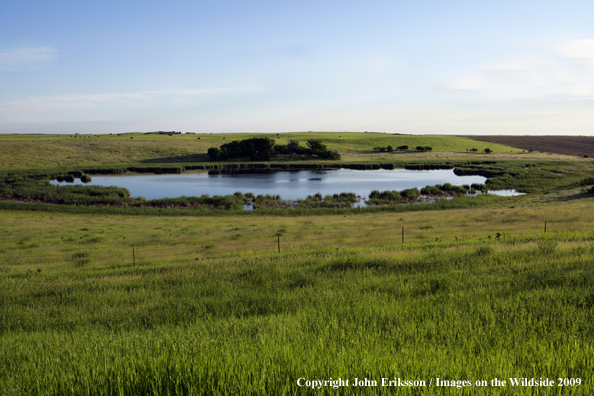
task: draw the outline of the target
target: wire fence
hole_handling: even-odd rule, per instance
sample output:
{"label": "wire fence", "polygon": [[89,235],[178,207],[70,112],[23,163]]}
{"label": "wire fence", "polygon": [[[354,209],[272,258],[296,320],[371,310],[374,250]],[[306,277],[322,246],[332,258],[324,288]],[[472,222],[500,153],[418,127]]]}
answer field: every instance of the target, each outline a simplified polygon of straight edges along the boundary
{"label": "wire fence", "polygon": [[75,245],[65,246],[59,249],[45,249],[34,244],[17,245],[12,248],[0,250],[0,265],[9,266],[70,267],[83,266],[91,263],[104,265],[117,264],[128,264],[135,265],[158,262],[182,260],[199,260],[216,257],[262,253],[284,253],[327,248],[381,247],[432,241],[455,241],[474,240],[484,238],[503,238],[513,235],[538,234],[553,234],[561,232],[571,232],[577,229],[594,229],[591,224],[582,221],[577,224],[573,222],[560,222],[553,225],[549,222],[530,222],[503,224],[492,228],[485,224],[481,226],[473,225],[408,225],[397,224],[388,228],[376,228],[367,225],[358,229],[340,230],[325,232],[318,230],[306,235],[304,230],[293,233],[289,232],[253,237],[246,236],[236,239],[232,237],[221,237],[214,239],[200,238],[193,241],[183,241],[175,246],[159,244],[151,244],[144,240],[128,241],[119,245],[109,246]]}

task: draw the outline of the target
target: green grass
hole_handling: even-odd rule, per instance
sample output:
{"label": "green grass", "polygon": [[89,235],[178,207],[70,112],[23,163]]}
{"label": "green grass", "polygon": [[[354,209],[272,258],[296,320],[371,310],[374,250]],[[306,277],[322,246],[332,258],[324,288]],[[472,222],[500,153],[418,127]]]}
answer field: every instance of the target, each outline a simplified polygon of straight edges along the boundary
{"label": "green grass", "polygon": [[[440,243],[413,243],[380,247],[308,250],[285,254],[258,254],[185,260],[144,261],[135,266],[125,263],[61,267],[25,273],[24,268],[4,265],[0,277],[2,305],[0,325],[0,389],[18,394],[335,394],[333,389],[310,390],[297,387],[297,379],[397,378],[429,381],[434,378],[457,380],[490,380],[495,377],[580,378],[584,385],[562,389],[565,394],[589,394],[592,388],[594,343],[593,247],[594,233],[572,242],[561,236],[538,237],[549,245],[543,249],[532,237]],[[489,388],[490,394],[557,394],[558,389]],[[444,393],[434,388],[400,388],[402,394]],[[392,388],[366,388],[362,394],[392,394]],[[476,394],[477,388],[451,391],[457,394]],[[353,387],[339,390],[340,394],[361,394]]]}
{"label": "green grass", "polygon": [[[594,248],[592,197],[573,199],[565,191],[550,195],[546,204],[541,196],[514,197],[483,208],[398,213],[384,212],[312,217],[248,216],[204,217],[149,217],[4,211],[0,223],[0,389],[6,394],[323,394],[361,394],[353,388],[310,390],[296,387],[296,379],[380,378],[485,380],[514,377],[581,378],[583,386],[563,389],[564,394],[588,394],[592,391],[594,340],[593,270]],[[489,388],[490,394],[557,394],[558,389]],[[440,393],[476,394],[477,388],[450,391],[410,387],[399,391],[404,394]],[[362,394],[391,394],[393,388],[367,388]],[[282,254],[276,253],[277,232],[281,234]],[[400,243],[401,227],[405,228],[405,244]],[[544,220],[548,220],[548,234],[543,234]]]}
{"label": "green grass", "polygon": [[[28,169],[81,167],[130,164],[188,164],[209,162],[206,152],[209,147],[218,147],[226,142],[254,137],[276,137],[276,134],[228,134],[164,135],[147,135],[139,133],[119,136],[115,135],[70,135],[0,135],[0,169]],[[298,140],[304,145],[308,139],[319,139],[332,150],[337,150],[343,155],[343,161],[392,161],[400,159],[441,158],[442,153],[455,154],[467,158],[481,159],[494,158],[501,154],[512,155],[519,158],[540,158],[537,154],[521,154],[522,150],[506,146],[476,141],[465,137],[431,135],[423,136],[349,132],[345,133],[314,132],[310,133],[281,133],[276,140],[279,144],[287,144],[290,138]],[[433,147],[433,153],[398,152],[390,153],[375,153],[373,147],[388,145],[429,146]],[[495,154],[467,154],[465,150],[473,147],[482,150],[488,147],[494,150]]]}

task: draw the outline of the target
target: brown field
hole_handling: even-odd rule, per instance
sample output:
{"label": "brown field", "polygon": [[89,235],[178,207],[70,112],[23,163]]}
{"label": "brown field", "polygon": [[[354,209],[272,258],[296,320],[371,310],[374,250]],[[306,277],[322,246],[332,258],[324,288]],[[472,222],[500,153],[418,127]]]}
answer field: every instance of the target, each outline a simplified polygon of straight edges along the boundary
{"label": "brown field", "polygon": [[594,137],[568,136],[472,136],[471,138],[479,141],[488,142],[510,146],[527,150],[532,149],[536,151],[547,152],[566,155],[582,156],[587,155],[594,158]]}

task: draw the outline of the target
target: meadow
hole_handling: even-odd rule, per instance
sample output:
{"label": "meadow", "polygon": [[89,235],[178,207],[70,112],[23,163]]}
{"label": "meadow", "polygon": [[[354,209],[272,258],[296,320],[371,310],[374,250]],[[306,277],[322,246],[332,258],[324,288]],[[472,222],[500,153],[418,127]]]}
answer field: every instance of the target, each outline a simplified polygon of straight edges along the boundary
{"label": "meadow", "polygon": [[[318,209],[302,211],[189,211],[170,209],[14,203],[0,202],[0,395],[262,395],[389,394],[590,395],[594,388],[594,211],[594,195],[588,192],[589,182],[580,182],[589,172],[588,163],[563,156],[547,162],[545,154],[515,152],[510,153],[542,165],[526,167],[524,161],[509,159],[508,173],[519,167],[549,175],[554,168],[562,172],[525,196],[460,198],[428,205],[406,205],[359,209]],[[3,150],[4,171],[44,172],[56,164],[34,150],[10,165]],[[510,386],[509,378],[551,379],[555,387]],[[350,386],[313,388],[304,386],[307,380],[340,380],[349,380]],[[107,159],[99,149],[86,164],[126,163],[122,153]],[[462,153],[468,140],[444,139],[444,145],[460,141],[459,152],[440,151],[442,156],[479,155]],[[145,137],[150,144],[180,136],[133,135],[135,144]],[[419,382],[413,387],[381,386],[382,379]],[[405,137],[358,133],[378,139],[369,146],[385,144],[382,139]],[[377,386],[353,387],[353,380],[377,380]],[[83,162],[79,157],[65,160],[64,169],[73,169]],[[139,150],[134,161],[163,154]],[[183,144],[162,158],[185,156]],[[26,144],[47,141],[47,137],[23,137]],[[485,164],[484,171],[494,172],[505,164]],[[493,378],[508,381],[505,387],[490,386]],[[439,142],[427,136],[426,144],[439,149]],[[360,146],[353,153],[372,161]],[[82,138],[54,137],[68,143]],[[434,152],[418,155],[431,162]],[[120,139],[126,135],[96,139]]]}
{"label": "meadow", "polygon": [[[395,390],[385,387],[308,389],[297,386],[297,379],[375,379],[430,380],[435,378],[472,381],[496,378],[581,378],[582,385],[551,390],[544,388],[488,388],[488,394],[590,394],[593,377],[593,300],[594,217],[590,209],[594,199],[576,191],[555,193],[544,203],[533,197],[514,197],[484,209],[300,217],[257,216],[185,218],[54,214],[10,211],[3,212],[0,281],[2,300],[0,386],[5,394],[326,394],[388,394]],[[476,394],[475,386],[461,389],[399,388],[402,394]],[[282,251],[278,254],[276,237],[282,235]],[[400,227],[406,227],[406,240],[402,244]],[[131,247],[136,246],[137,257],[132,261]]]}
{"label": "meadow", "polygon": [[[524,150],[498,144],[479,141],[465,137],[430,135],[422,136],[348,132],[342,133],[313,132],[278,134],[201,134],[161,135],[140,133],[116,135],[0,135],[0,169],[62,169],[69,167],[112,166],[127,164],[143,165],[152,164],[184,164],[202,162],[209,162],[207,154],[208,148],[221,145],[227,142],[255,137],[275,137],[279,144],[286,144],[291,140],[296,140],[304,144],[307,140],[314,139],[320,140],[332,150],[337,150],[341,153],[343,162],[374,162],[449,159],[467,160],[508,159],[536,160],[535,159],[588,161],[575,157],[553,154],[529,153]],[[432,153],[419,153],[412,151],[374,152],[373,147],[397,146],[406,145],[410,147],[429,146],[433,148]],[[487,155],[481,153],[486,148],[490,148],[494,153]],[[479,153],[466,152],[475,147]]]}

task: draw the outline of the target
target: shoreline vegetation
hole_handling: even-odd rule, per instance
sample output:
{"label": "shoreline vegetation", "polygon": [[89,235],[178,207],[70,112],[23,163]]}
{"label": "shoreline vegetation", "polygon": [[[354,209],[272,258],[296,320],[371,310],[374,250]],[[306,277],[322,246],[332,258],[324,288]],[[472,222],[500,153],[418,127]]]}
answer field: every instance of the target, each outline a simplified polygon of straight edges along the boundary
{"label": "shoreline vegetation", "polygon": [[305,199],[291,202],[274,195],[256,197],[248,192],[238,192],[233,195],[219,196],[184,197],[147,200],[141,197],[132,199],[127,188],[77,185],[51,185],[48,180],[71,182],[78,178],[84,183],[92,180],[92,175],[136,173],[174,174],[195,170],[205,170],[212,174],[267,173],[281,171],[352,169],[369,170],[403,168],[409,170],[429,170],[452,169],[457,176],[477,175],[487,177],[486,185],[477,186],[454,186],[450,185],[426,186],[412,195],[403,195],[399,192],[372,194],[366,204],[371,205],[397,205],[414,203],[421,195],[430,201],[475,194],[479,191],[514,189],[522,193],[534,192],[567,187],[588,179],[586,173],[562,171],[556,163],[515,161],[488,161],[456,162],[449,161],[438,163],[383,163],[375,164],[331,163],[236,163],[196,164],[184,166],[139,167],[134,166],[111,168],[86,168],[75,170],[39,172],[0,172],[0,199],[6,201],[83,206],[98,206],[128,208],[176,208],[180,210],[240,210],[246,205],[253,205],[253,209],[290,209],[351,208],[357,200],[344,192],[324,197],[311,196]]}

